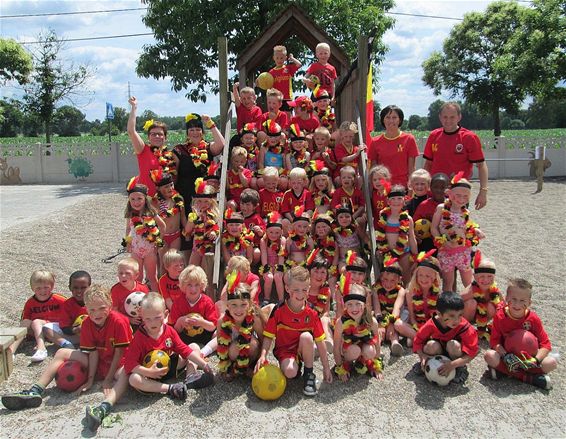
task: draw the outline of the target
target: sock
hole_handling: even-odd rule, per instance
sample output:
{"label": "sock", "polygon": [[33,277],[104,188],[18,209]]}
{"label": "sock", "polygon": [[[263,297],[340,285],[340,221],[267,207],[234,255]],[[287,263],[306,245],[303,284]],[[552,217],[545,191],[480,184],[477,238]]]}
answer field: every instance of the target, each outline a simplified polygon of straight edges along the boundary
{"label": "sock", "polygon": [[305,365],[304,370],[304,374],[305,380],[312,372],[313,374],[313,367],[306,367]]}
{"label": "sock", "polygon": [[112,409],[112,405],[110,402],[106,401],[105,401],[101,403],[99,407],[100,407],[104,414],[105,417]]}
{"label": "sock", "polygon": [[41,385],[42,384],[36,383],[30,387],[29,391],[34,393],[38,395],[42,395],[44,393],[45,389],[46,388]]}
{"label": "sock", "polygon": [[63,339],[59,344],[60,347],[63,348],[68,348],[73,349],[74,347],[74,345],[69,341],[65,339]]}

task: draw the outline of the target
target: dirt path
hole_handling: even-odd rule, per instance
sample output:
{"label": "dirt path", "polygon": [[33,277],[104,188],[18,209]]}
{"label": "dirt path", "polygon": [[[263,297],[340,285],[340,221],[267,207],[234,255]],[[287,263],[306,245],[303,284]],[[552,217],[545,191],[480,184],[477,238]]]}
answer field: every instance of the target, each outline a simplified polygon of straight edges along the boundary
{"label": "dirt path", "polygon": [[[199,437],[359,437],[380,435],[386,437],[566,437],[566,388],[563,364],[551,376],[555,389],[546,392],[509,380],[494,382],[483,376],[485,365],[480,355],[472,362],[467,387],[436,388],[410,372],[416,357],[409,355],[390,361],[388,348],[383,348],[386,355],[385,381],[380,382],[359,377],[348,383],[323,384],[318,396],[313,399],[304,398],[298,382],[290,382],[284,396],[275,403],[260,402],[252,393],[248,382],[220,383],[199,393],[191,391],[184,405],[164,397],[144,396],[131,390],[115,410],[124,418],[123,424],[99,431],[99,437],[173,437],[189,435]],[[488,236],[481,246],[483,253],[497,261],[497,277],[502,287],[509,276],[523,276],[535,284],[534,307],[543,320],[553,343],[566,356],[565,296],[564,209],[566,202],[566,181],[547,182],[541,194],[532,195],[536,183],[517,181],[490,182],[490,199],[486,210],[471,213]],[[123,233],[125,196],[120,194],[94,196],[56,214],[48,215],[40,220],[13,226],[2,233],[0,268],[0,326],[16,325],[25,301],[30,294],[28,282],[31,271],[42,266],[55,272],[57,279],[56,291],[65,291],[69,273],[78,269],[88,269],[95,281],[111,286],[114,282],[116,264],[102,264],[101,259],[117,251]],[[85,405],[101,400],[100,388],[77,399],[49,387],[43,406],[37,409],[14,413],[0,408],[0,437],[65,437],[91,436],[81,425]],[[16,357],[16,369],[8,381],[0,385],[0,393],[27,388],[38,376],[46,365],[30,366],[31,344],[24,344]]]}

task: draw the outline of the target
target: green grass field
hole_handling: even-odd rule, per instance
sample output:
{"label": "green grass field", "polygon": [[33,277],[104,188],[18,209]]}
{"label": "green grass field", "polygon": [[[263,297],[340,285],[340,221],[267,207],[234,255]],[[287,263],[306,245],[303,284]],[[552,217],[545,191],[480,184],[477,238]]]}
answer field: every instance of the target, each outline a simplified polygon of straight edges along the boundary
{"label": "green grass field", "polygon": [[[514,137],[529,138],[536,137],[540,138],[559,137],[566,137],[566,129],[533,129],[529,130],[511,130],[503,131],[503,135],[507,137]],[[51,139],[53,144],[69,145],[90,143],[101,144],[105,144],[109,141],[107,136],[98,136],[85,135],[78,137],[63,137],[55,136]],[[45,137],[14,137],[0,138],[0,145],[32,145],[38,143],[45,143]],[[168,137],[168,144],[173,145],[183,142],[185,138],[185,133],[181,131],[170,131]],[[130,143],[126,133],[112,137],[112,142],[125,143]],[[476,133],[483,139],[488,139],[493,138],[492,130],[477,130]],[[412,131],[412,134],[418,139],[427,137],[430,131]]]}

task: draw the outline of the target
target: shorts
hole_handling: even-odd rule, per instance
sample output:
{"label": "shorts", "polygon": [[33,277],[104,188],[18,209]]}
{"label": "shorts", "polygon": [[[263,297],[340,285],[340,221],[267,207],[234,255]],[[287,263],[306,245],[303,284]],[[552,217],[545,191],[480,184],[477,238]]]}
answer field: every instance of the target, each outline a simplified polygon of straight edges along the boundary
{"label": "shorts", "polygon": [[438,253],[438,258],[440,266],[442,272],[451,272],[455,270],[453,269],[463,270],[463,271],[471,269],[471,247],[457,247],[448,251],[444,250],[440,250]]}
{"label": "shorts", "polygon": [[188,345],[192,343],[197,343],[201,347],[207,344],[212,338],[214,332],[210,332],[205,330],[201,333],[194,336],[189,336],[184,330],[178,334],[184,343]]}
{"label": "shorts", "polygon": [[140,259],[143,259],[152,254],[156,254],[156,248],[155,244],[150,242],[143,238],[136,235],[132,237],[132,241],[130,246],[131,252],[130,250],[131,255],[136,257]]}
{"label": "shorts", "polygon": [[181,233],[180,230],[176,230],[178,231],[168,234],[164,234],[163,236],[163,240],[166,244],[170,246],[175,240],[179,238]]}
{"label": "shorts", "polygon": [[300,357],[297,351],[295,350],[282,350],[280,351],[274,352],[274,355],[280,364],[286,359],[294,359],[297,363],[301,363]]}
{"label": "shorts", "polygon": [[408,323],[409,321],[409,312],[407,308],[405,307],[404,306],[401,310],[400,315],[400,320],[404,322],[404,323]]}
{"label": "shorts", "polygon": [[44,326],[43,324],[43,329],[50,329],[55,333],[59,334],[62,336],[64,336],[64,334],[60,327],[59,323],[57,322],[47,322]]}

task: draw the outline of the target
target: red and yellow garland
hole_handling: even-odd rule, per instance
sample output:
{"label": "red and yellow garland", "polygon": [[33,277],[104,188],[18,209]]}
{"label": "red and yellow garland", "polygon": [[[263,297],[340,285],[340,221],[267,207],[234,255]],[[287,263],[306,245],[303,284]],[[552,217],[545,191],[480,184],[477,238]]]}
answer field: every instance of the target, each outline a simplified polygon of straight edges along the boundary
{"label": "red and yellow garland", "polygon": [[326,189],[322,190],[314,189],[311,193],[314,203],[317,206],[326,206],[330,207],[332,196],[332,194]]}
{"label": "red and yellow garland", "polygon": [[306,251],[307,249],[309,236],[307,234],[300,236],[295,232],[294,231],[290,231],[288,235],[289,239],[291,239],[294,243],[296,247],[299,251]]}
{"label": "red and yellow garland", "polygon": [[208,239],[207,235],[211,232],[219,233],[219,228],[216,215],[208,210],[206,213],[206,220],[204,220],[194,212],[191,212],[188,216],[188,220],[194,224],[193,233],[193,247],[202,253],[204,253],[208,250],[212,250],[214,246],[214,240]]}
{"label": "red and yellow garland", "polygon": [[434,238],[434,243],[437,248],[441,248],[448,241],[454,242],[460,246],[466,245],[465,246],[469,247],[478,245],[479,239],[476,234],[477,224],[470,220],[469,215],[469,210],[464,206],[461,207],[461,214],[464,220],[466,229],[464,237],[458,235],[454,227],[451,217],[451,209],[452,205],[451,200],[445,200],[441,214],[441,226],[445,231],[445,233]]}
{"label": "red and yellow garland", "polygon": [[486,338],[489,342],[489,326],[488,307],[488,303],[492,303],[496,308],[501,302],[501,293],[495,282],[490,286],[487,293],[482,292],[476,281],[472,281],[472,290],[473,298],[477,304],[475,316],[475,321],[478,331],[478,336]]}
{"label": "red and yellow garland", "polygon": [[383,318],[390,318],[391,313],[392,315],[394,305],[402,285],[398,284],[392,290],[388,291],[382,286],[380,282],[377,282],[373,287],[377,294],[380,305],[381,310]]}
{"label": "red and yellow garland", "polygon": [[206,174],[211,161],[208,153],[208,143],[202,139],[197,145],[187,143],[182,145],[185,150],[191,157],[195,168],[203,171],[203,174]]}
{"label": "red and yellow garland", "polygon": [[333,226],[333,229],[334,233],[344,238],[346,238],[356,233],[356,229],[357,225],[353,221],[349,226],[343,227],[339,225],[336,222]]}
{"label": "red and yellow garland", "polygon": [[254,232],[250,231],[244,226],[239,236],[236,237],[229,234],[229,233],[226,229],[222,235],[222,242],[223,244],[231,254],[237,253],[242,249],[246,249],[252,245],[254,240]]}
{"label": "red and yellow garland", "polygon": [[325,311],[328,302],[331,294],[329,286],[326,284],[321,286],[317,295],[308,295],[307,300],[309,304],[311,304],[312,308],[317,312],[319,317],[321,317]]}
{"label": "red and yellow garland", "polygon": [[428,316],[425,312],[424,294],[419,287],[418,287],[412,291],[412,296],[413,312],[417,327],[420,328],[433,314],[436,309],[437,300],[440,292],[440,287],[433,285],[426,298],[428,310]]}
{"label": "red and yellow garland", "polygon": [[[171,207],[169,207],[163,210],[160,209],[159,215],[163,218],[167,218],[172,217],[178,214],[184,206],[184,199],[179,193],[175,191],[171,198],[175,204]],[[158,191],[154,197],[160,203],[167,202],[164,196]]]}
{"label": "red and yellow garland", "polygon": [[177,172],[176,168],[176,164],[173,153],[167,149],[166,145],[158,146],[147,145],[150,149],[153,154],[157,157],[158,164],[163,168],[163,171],[168,173],[175,176]]}
{"label": "red and yellow garland", "polygon": [[[217,336],[218,345],[217,350],[219,360],[218,368],[220,372],[225,373],[232,371],[238,374],[244,373],[250,366],[250,345],[252,338],[255,315],[253,309],[250,308],[242,323],[238,326],[228,310],[227,309],[221,321]],[[234,363],[229,357],[229,348],[232,341],[232,334],[235,329],[239,332],[236,341],[238,348],[238,355]]]}
{"label": "red and yellow garland", "polygon": [[343,344],[342,346],[344,351],[348,349],[352,345],[361,343],[364,344],[371,344],[376,345],[379,341],[379,337],[377,334],[373,334],[370,324],[366,322],[362,322],[358,323],[344,311],[344,315],[341,317],[342,327],[342,336]]}
{"label": "red and yellow garland", "polygon": [[380,252],[384,254],[390,252],[398,257],[403,256],[405,252],[405,249],[408,245],[408,239],[410,223],[410,217],[407,211],[401,211],[399,215],[399,228],[398,237],[394,248],[390,250],[387,240],[385,232],[388,218],[391,213],[391,207],[387,207],[382,209],[380,213],[376,231],[376,241]]}
{"label": "red and yellow garland", "polygon": [[136,234],[141,236],[149,242],[154,244],[159,247],[163,246],[163,242],[160,233],[159,229],[153,216],[136,216],[131,217],[133,228]]}

